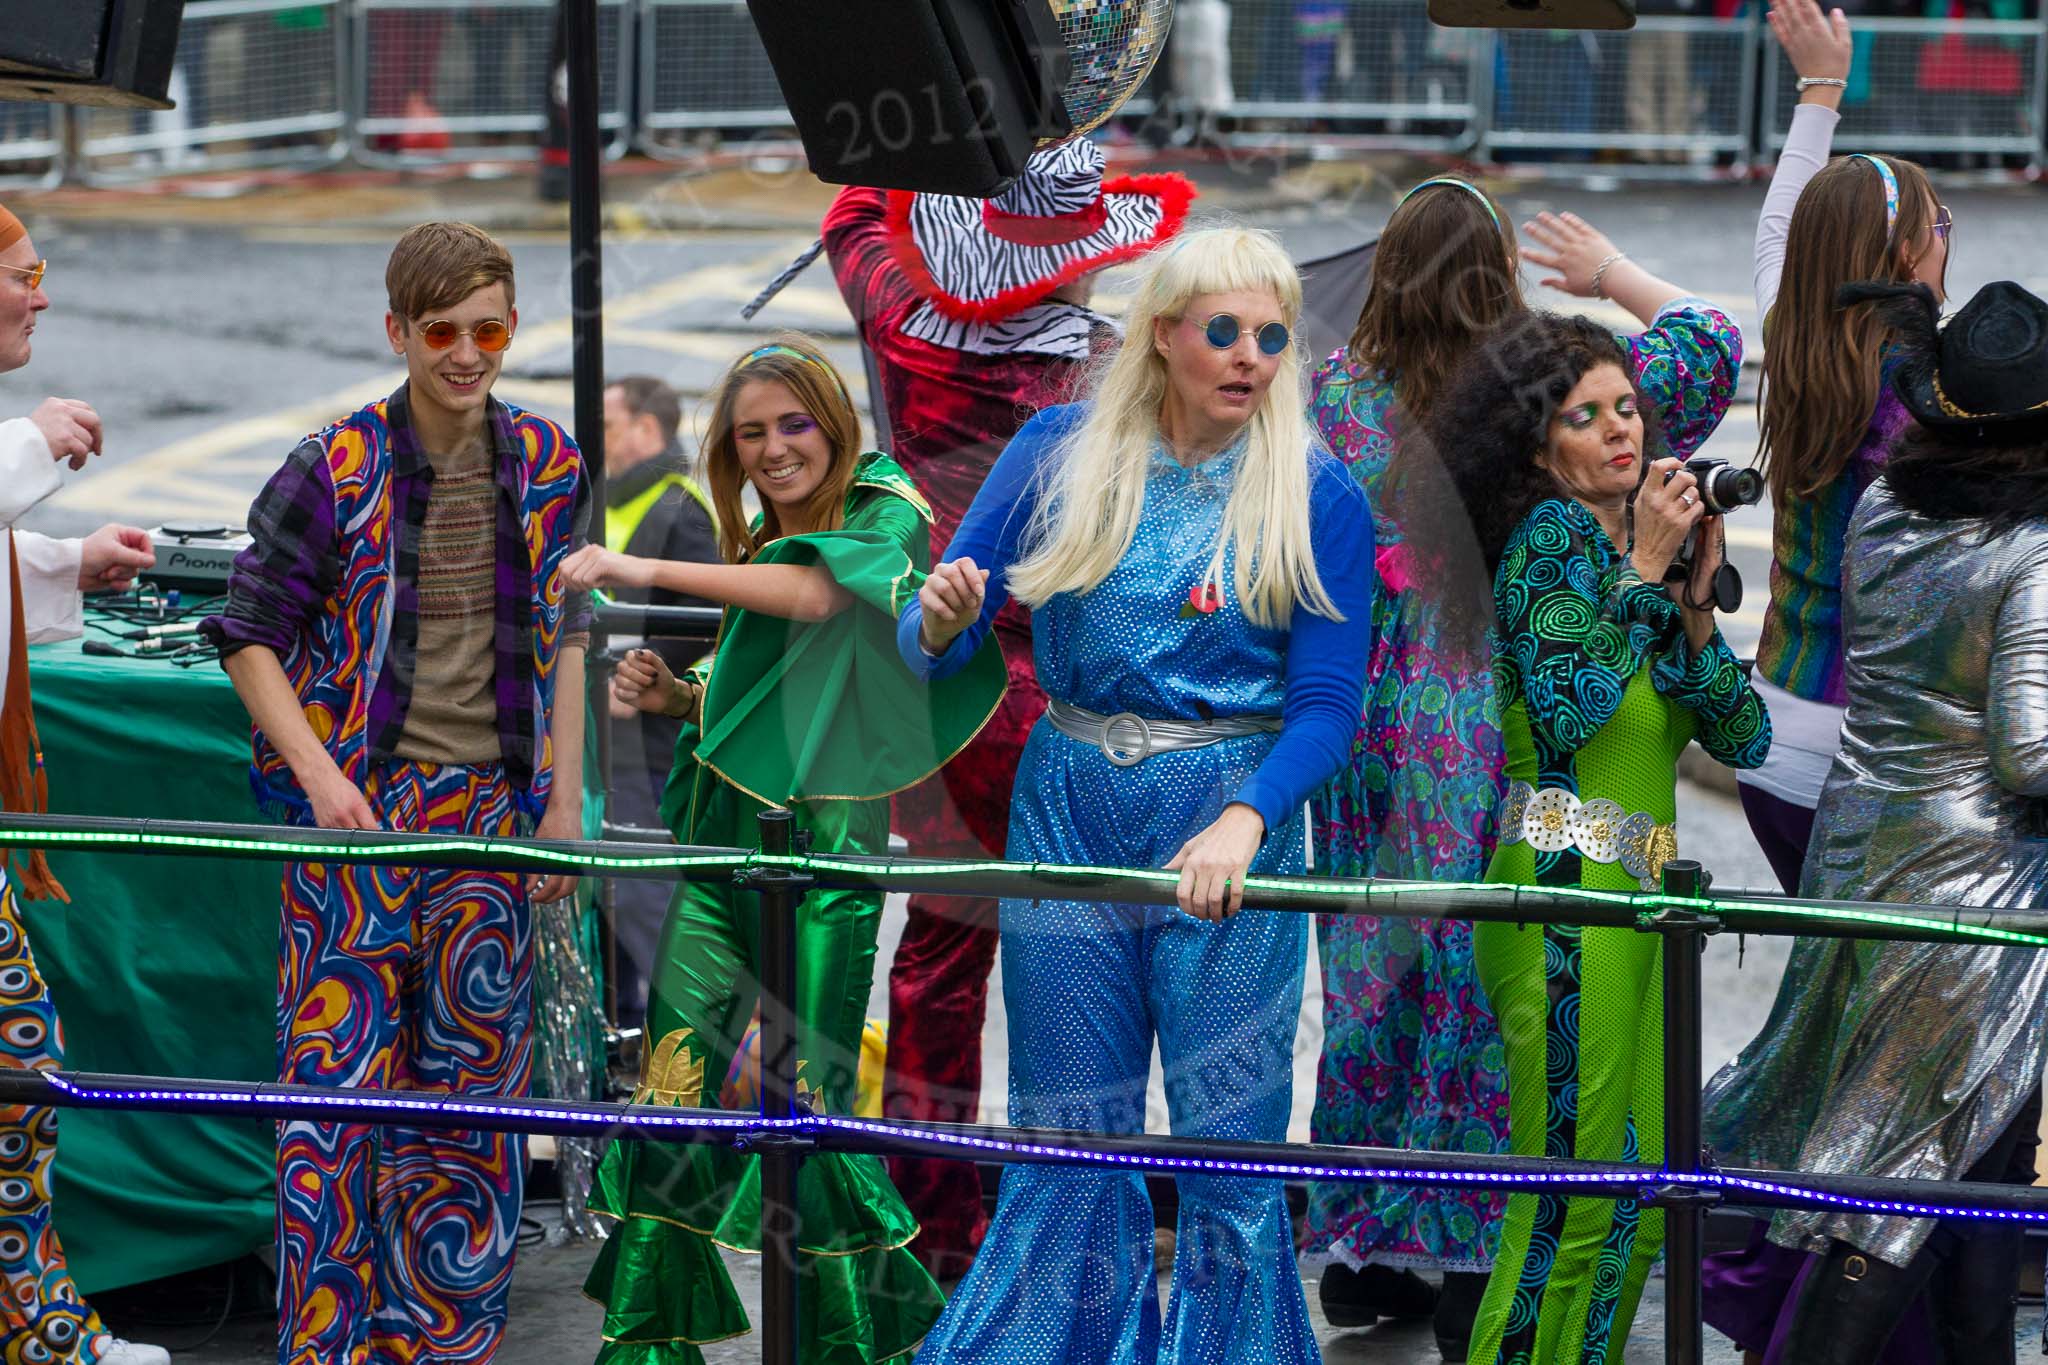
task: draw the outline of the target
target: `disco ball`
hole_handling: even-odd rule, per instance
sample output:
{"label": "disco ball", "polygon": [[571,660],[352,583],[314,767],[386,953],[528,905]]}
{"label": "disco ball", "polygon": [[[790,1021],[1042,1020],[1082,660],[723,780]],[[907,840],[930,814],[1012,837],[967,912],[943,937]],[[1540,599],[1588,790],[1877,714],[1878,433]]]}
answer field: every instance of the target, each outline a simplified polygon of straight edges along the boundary
{"label": "disco ball", "polygon": [[[1144,82],[1163,49],[1172,20],[1174,0],[1051,0],[1072,65],[1072,77],[1063,92],[1076,137],[1088,134],[1106,122]],[[1067,139],[1047,139],[1042,147]]]}

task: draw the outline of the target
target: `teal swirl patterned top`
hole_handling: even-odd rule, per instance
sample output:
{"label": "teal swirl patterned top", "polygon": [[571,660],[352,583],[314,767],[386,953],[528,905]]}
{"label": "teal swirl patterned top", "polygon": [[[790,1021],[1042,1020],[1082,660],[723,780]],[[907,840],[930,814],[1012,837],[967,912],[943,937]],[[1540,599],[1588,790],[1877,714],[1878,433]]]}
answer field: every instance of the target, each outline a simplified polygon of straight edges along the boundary
{"label": "teal swirl patterned top", "polygon": [[[1495,681],[1502,707],[1508,774],[1539,788],[1560,787],[1586,800],[1604,797],[1665,824],[1675,819],[1675,758],[1694,737],[1717,760],[1740,770],[1761,765],[1770,747],[1770,718],[1718,630],[1697,654],[1687,647],[1679,608],[1661,586],[1645,583],[1587,508],[1569,499],[1539,503],[1510,540],[1494,580],[1500,636],[1495,653]],[[1585,885],[1632,891],[1636,884],[1618,865],[1581,863],[1576,850],[1539,854],[1527,844],[1502,845],[1496,852],[1488,879],[1547,885]]]}

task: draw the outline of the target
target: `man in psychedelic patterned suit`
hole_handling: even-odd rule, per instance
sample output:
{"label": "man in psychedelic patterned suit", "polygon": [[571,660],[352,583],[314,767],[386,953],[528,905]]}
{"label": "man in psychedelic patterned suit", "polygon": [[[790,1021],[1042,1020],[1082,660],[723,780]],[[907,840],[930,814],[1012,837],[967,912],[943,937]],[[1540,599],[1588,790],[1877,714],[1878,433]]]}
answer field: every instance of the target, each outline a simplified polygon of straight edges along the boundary
{"label": "man in psychedelic patterned suit", "polygon": [[[225,610],[204,624],[255,724],[255,792],[270,816],[323,828],[571,838],[581,837],[582,698],[588,605],[565,591],[558,564],[579,540],[587,496],[578,449],[557,424],[501,403],[489,393],[517,327],[511,258],[498,243],[468,224],[424,223],[401,238],[387,267],[387,340],[409,372],[398,391],[300,443],[256,500],[249,520],[254,543],[237,558]],[[571,894],[570,876],[293,863],[285,868],[279,987],[279,1071],[284,1082],[521,1095],[531,1064],[531,905]],[[487,1361],[502,1337],[526,1165],[521,1137],[293,1121],[280,1126],[278,1190],[279,1358],[282,1365]]]}
{"label": "man in psychedelic patterned suit", "polygon": [[[823,237],[836,279],[872,357],[889,428],[877,438],[920,486],[934,509],[933,554],[947,546],[1003,447],[1033,413],[1066,400],[1091,358],[1115,346],[1113,325],[1086,305],[1096,271],[1150,251],[1178,233],[1195,190],[1173,174],[1104,178],[1102,152],[1084,138],[1035,155],[1019,183],[997,200],[850,188],[841,192],[823,222]],[[890,1118],[972,1122],[977,1118],[987,983],[997,951],[996,900],[911,896],[907,924],[890,967],[890,1011],[884,1106]],[[1019,754],[1046,701],[1034,677],[1028,613],[1013,606],[994,623],[1010,675],[1004,703],[971,746],[939,774],[895,798],[893,824],[917,856],[977,858],[1003,853]],[[986,1229],[977,1172],[965,1162],[896,1158],[890,1175],[924,1229],[913,1249],[943,1281],[963,1275]]]}

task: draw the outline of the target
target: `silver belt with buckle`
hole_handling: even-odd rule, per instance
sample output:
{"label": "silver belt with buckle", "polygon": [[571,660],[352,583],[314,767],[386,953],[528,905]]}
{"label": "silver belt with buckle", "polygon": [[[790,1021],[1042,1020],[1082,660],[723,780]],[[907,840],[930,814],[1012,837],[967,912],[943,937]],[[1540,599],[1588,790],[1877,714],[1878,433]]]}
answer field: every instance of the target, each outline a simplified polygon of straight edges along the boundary
{"label": "silver belt with buckle", "polygon": [[1106,716],[1057,700],[1050,700],[1046,714],[1056,730],[1070,738],[1099,747],[1109,761],[1119,766],[1134,766],[1155,753],[1190,750],[1234,738],[1278,732],[1282,727],[1281,716],[1226,717],[1208,721],[1148,720],[1128,711]]}
{"label": "silver belt with buckle", "polygon": [[1537,789],[1525,781],[1512,780],[1500,813],[1499,842],[1505,845],[1526,842],[1539,851],[1560,852],[1574,848],[1583,857],[1596,863],[1619,864],[1647,893],[1659,889],[1663,865],[1677,857],[1675,824],[1660,823],[1646,813],[1630,813],[1617,803],[1603,798],[1586,801],[1561,788]]}

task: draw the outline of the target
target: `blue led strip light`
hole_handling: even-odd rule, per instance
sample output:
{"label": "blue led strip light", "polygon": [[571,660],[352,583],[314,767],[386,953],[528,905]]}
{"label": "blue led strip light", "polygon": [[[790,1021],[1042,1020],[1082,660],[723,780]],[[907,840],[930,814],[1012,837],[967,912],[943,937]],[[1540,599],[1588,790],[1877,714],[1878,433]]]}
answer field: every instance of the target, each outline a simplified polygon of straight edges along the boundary
{"label": "blue led strip light", "polygon": [[[728,1139],[743,1147],[751,1137],[776,1133],[817,1139],[838,1133],[848,1139],[832,1145],[849,1150],[870,1150],[899,1141],[956,1149],[966,1158],[1008,1159],[1166,1172],[1196,1172],[1251,1178],[1576,1190],[1598,1197],[1655,1197],[1658,1187],[1683,1187],[1722,1194],[1741,1204],[1744,1195],[1763,1196],[1769,1203],[1918,1218],[1960,1218],[2048,1225],[2048,1192],[2039,1197],[2040,1208],[1981,1208],[1959,1203],[1875,1199],[1830,1190],[1828,1176],[1786,1172],[1781,1178],[1721,1171],[1671,1172],[1640,1165],[1583,1166],[1547,1171],[1424,1168],[1401,1165],[1335,1165],[1283,1160],[1252,1160],[1176,1155],[1174,1148],[1199,1145],[1199,1140],[1130,1136],[1112,1150],[1088,1146],[1085,1133],[1054,1145],[958,1129],[828,1115],[774,1121],[751,1114],[555,1102],[543,1105],[490,1097],[366,1090],[323,1091],[312,1087],[175,1080],[146,1085],[109,1084],[103,1079],[44,1072],[5,1077],[8,1102],[33,1101],[21,1091],[40,1082],[59,1092],[61,1106],[144,1110],[174,1105],[318,1120],[337,1113],[383,1112],[394,1123],[463,1126],[488,1118],[614,1134],[662,1134],[669,1138]],[[1861,1185],[1967,1188],[1956,1182],[1860,1181]],[[1530,1164],[1527,1158],[1472,1158],[1475,1166],[1487,1160]],[[2015,1187],[2004,1198],[2028,1197]]]}

